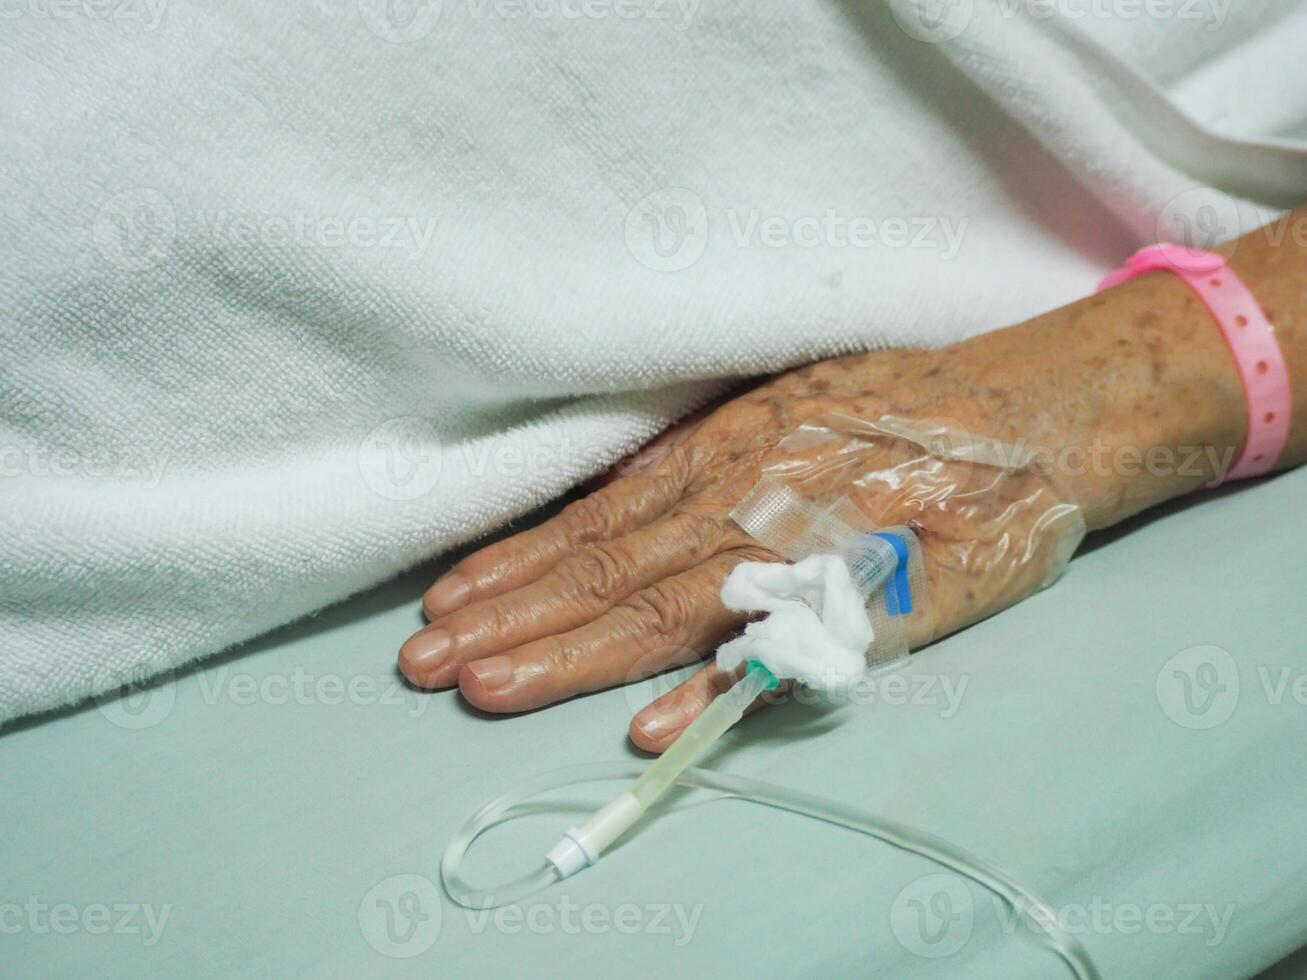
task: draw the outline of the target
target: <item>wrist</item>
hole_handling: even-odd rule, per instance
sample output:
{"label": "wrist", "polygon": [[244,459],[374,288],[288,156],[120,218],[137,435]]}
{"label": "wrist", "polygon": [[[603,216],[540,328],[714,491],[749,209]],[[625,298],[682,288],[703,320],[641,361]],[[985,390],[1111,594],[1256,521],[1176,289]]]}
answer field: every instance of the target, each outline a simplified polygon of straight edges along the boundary
{"label": "wrist", "polygon": [[1081,481],[1091,527],[1106,527],[1158,503],[1216,483],[1232,466],[1245,438],[1248,425],[1247,405],[1235,361],[1211,313],[1183,281],[1169,272],[1155,272],[1109,292],[1096,310],[1106,321],[1089,325],[1103,332],[1124,355],[1113,365],[1112,384],[1095,417],[1090,439],[1100,451],[1106,446],[1113,462],[1109,472],[1090,474]]}
{"label": "wrist", "polygon": [[[1046,457],[1080,503],[1090,529],[1108,526],[1148,507],[1218,481],[1234,463],[1249,434],[1249,408],[1237,362],[1217,321],[1187,283],[1167,271],[1157,271],[1024,322],[936,351],[898,351],[888,360],[874,354],[867,377],[875,391],[895,393],[885,400],[896,415],[935,420],[1035,449]],[[1281,469],[1307,462],[1307,346],[1307,213],[1305,207],[1220,248],[1271,321],[1293,385],[1289,438],[1275,468]]]}
{"label": "wrist", "polygon": [[1006,413],[991,413],[993,434],[1006,440],[1021,439],[1039,452],[1081,505],[1090,529],[1109,526],[1152,505],[1215,482],[1234,460],[1246,432],[1247,412],[1235,364],[1211,315],[1182,281],[1166,273],[1154,273],[1007,329],[983,335],[961,346],[985,386],[1016,392],[1016,402]]}

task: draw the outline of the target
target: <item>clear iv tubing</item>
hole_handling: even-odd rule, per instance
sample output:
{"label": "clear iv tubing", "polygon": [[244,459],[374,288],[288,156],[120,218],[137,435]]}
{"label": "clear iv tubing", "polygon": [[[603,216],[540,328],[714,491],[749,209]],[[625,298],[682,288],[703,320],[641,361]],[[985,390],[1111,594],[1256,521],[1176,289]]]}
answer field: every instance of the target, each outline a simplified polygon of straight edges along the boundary
{"label": "clear iv tubing", "polygon": [[928,859],[969,878],[1002,898],[1064,962],[1077,980],[1102,980],[1084,945],[1060,925],[1059,917],[1044,901],[997,866],[941,838],[842,803],[754,779],[686,766],[742,716],[744,710],[762,691],[774,686],[774,679],[762,669],[751,668],[738,683],[714,701],[659,759],[648,765],[623,762],[587,764],[560,769],[534,777],[482,807],[455,834],[445,849],[441,866],[442,881],[449,897],[463,907],[481,910],[516,903],[560,881],[565,875],[553,864],[547,862],[530,873],[487,892],[472,888],[459,873],[464,857],[475,839],[487,830],[509,818],[510,811],[531,798],[556,789],[595,782],[635,779],[629,792],[642,802],[640,813],[673,782],[687,787],[717,791],[724,798],[742,799],[813,818],[862,833]]}

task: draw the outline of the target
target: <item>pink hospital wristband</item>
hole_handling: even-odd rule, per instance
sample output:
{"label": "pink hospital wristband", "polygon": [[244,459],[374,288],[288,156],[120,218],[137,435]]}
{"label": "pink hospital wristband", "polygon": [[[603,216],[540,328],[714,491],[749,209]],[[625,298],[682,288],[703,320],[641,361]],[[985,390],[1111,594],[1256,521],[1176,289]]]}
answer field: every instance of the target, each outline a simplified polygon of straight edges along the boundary
{"label": "pink hospital wristband", "polygon": [[1152,270],[1166,270],[1180,277],[1195,292],[1215,318],[1234,357],[1246,397],[1249,413],[1249,429],[1239,456],[1219,482],[1252,477],[1266,473],[1275,465],[1288,440],[1291,411],[1291,392],[1289,375],[1274,329],[1252,292],[1219,254],[1162,244],[1143,248],[1127,259],[1125,265],[1108,275],[1098,286],[1099,291],[1128,281]]}

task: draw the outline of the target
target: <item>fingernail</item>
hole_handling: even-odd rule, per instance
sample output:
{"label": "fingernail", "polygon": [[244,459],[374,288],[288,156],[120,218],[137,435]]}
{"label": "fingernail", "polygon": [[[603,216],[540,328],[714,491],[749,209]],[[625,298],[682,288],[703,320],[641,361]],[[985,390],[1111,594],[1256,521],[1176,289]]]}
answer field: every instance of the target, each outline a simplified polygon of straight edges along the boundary
{"label": "fingernail", "polygon": [[682,720],[679,714],[674,712],[655,712],[647,715],[641,715],[636,717],[636,726],[645,737],[652,741],[661,740],[682,727]]}
{"label": "fingernail", "polygon": [[401,653],[410,666],[425,673],[434,670],[442,664],[448,653],[450,645],[449,633],[443,629],[433,629],[416,634],[403,644]]}
{"label": "fingernail", "polygon": [[470,592],[470,586],[465,576],[459,572],[451,572],[436,582],[425,596],[425,605],[431,616],[443,616],[461,607],[467,602]]}
{"label": "fingernail", "polygon": [[466,668],[474,675],[483,688],[491,691],[500,689],[510,682],[514,675],[513,661],[510,657],[503,655],[497,655],[485,659],[473,661],[466,664]]}

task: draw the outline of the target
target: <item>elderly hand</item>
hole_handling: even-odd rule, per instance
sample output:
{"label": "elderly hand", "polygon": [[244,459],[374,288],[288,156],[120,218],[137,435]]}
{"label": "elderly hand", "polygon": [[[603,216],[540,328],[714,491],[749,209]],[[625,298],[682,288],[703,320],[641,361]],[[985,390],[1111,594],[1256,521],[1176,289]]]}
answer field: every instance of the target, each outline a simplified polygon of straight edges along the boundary
{"label": "elderly hand", "polygon": [[[704,418],[678,426],[624,468],[625,473],[540,526],[489,546],[465,558],[430,589],[423,603],[432,623],[402,646],[399,665],[413,683],[434,689],[458,684],[470,702],[487,711],[510,712],[535,708],[580,693],[617,685],[700,659],[740,626],[743,618],[724,609],[718,597],[722,581],[735,563],[777,559],[731,522],[727,513],[757,479],[764,455],[807,417],[834,411],[875,419],[893,407],[891,400],[872,391],[875,379],[922,368],[933,356],[918,352],[894,352],[825,362],[781,376],[725,404]],[[636,726],[633,737],[647,748],[664,743]],[[694,680],[697,689],[718,680],[709,673]]]}
{"label": "elderly hand", "polygon": [[[398,663],[412,683],[428,688],[459,687],[469,702],[490,712],[519,712],[651,675],[705,657],[742,625],[742,618],[724,608],[718,595],[724,577],[740,561],[777,559],[730,521],[729,511],[757,480],[768,453],[806,421],[832,412],[870,421],[886,415],[940,421],[972,433],[1043,449],[1091,527],[1108,525],[1149,505],[1200,486],[1222,471],[1243,437],[1242,394],[1222,340],[1185,288],[1166,277],[1150,277],[1033,320],[938,351],[888,350],[826,361],[776,377],[659,439],[620,476],[543,524],[486,547],[461,561],[426,593],[424,607],[432,623],[403,644]],[[1023,561],[1014,542],[1039,540],[1040,530],[1001,509],[1039,489],[1034,474],[1021,475],[979,507],[949,507],[893,491],[902,471],[892,461],[878,467],[881,475],[848,488],[856,503],[880,525],[911,522],[920,534],[931,595],[909,626],[915,646],[1019,600],[1039,585],[1039,562]],[[629,731],[637,746],[660,752],[730,680],[710,665],[637,714]],[[1183,468],[1140,474],[1112,464],[1116,451],[1191,445],[1213,450]],[[1078,446],[1083,461],[1092,445],[1107,455],[1107,466],[1074,468],[1057,453]]]}

